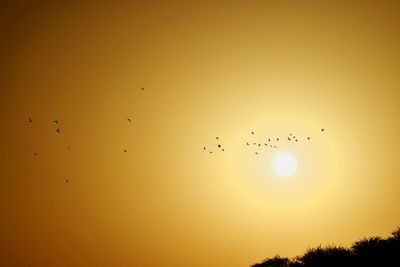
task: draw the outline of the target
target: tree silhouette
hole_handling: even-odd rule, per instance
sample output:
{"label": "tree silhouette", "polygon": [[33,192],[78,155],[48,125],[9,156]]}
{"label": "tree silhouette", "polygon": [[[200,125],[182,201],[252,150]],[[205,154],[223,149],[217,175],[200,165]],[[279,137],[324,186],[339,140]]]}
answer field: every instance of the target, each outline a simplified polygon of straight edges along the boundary
{"label": "tree silhouette", "polygon": [[400,267],[400,227],[393,231],[391,236],[386,239],[379,237],[371,237],[362,239],[354,243],[350,248],[346,248],[339,246],[321,246],[309,249],[301,256],[296,257],[292,259],[281,257],[278,255],[272,258],[268,258],[260,263],[253,264],[252,267],[335,267]]}

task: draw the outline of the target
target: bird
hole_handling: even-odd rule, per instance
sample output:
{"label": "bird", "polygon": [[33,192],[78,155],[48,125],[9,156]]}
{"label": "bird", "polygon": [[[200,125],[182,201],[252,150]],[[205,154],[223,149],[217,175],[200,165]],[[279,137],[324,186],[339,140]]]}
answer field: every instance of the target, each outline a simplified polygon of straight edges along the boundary
{"label": "bird", "polygon": [[256,155],[258,155],[258,152],[255,152]]}
{"label": "bird", "polygon": [[307,137],[308,140],[310,140],[310,137]]}
{"label": "bird", "polygon": [[68,145],[67,148],[70,149],[72,147]]}
{"label": "bird", "polygon": [[130,118],[126,119],[129,121],[130,124],[131,120]]}
{"label": "bird", "polygon": [[206,147],[204,145],[203,150],[206,150]]}
{"label": "bird", "polygon": [[275,139],[278,141],[279,141],[279,138]]}
{"label": "bird", "polygon": [[35,156],[37,156],[37,153],[35,152],[32,154]]}
{"label": "bird", "polygon": [[291,141],[290,137],[288,137],[288,140]]}
{"label": "bird", "polygon": [[69,179],[66,179],[65,182],[68,183],[69,183]]}
{"label": "bird", "polygon": [[249,146],[249,144],[250,143],[246,142],[246,145]]}
{"label": "bird", "polygon": [[261,144],[258,144],[258,146],[261,146]]}
{"label": "bird", "polygon": [[60,128],[57,128],[56,132],[59,133],[60,133]]}
{"label": "bird", "polygon": [[275,146],[274,144],[274,148],[277,148],[276,144]]}
{"label": "bird", "polygon": [[322,133],[325,129],[323,128],[321,129]]}
{"label": "bird", "polygon": [[211,154],[214,152],[210,151],[208,152]]}
{"label": "bird", "polygon": [[298,139],[295,139],[296,142],[298,142]]}
{"label": "bird", "polygon": [[290,135],[291,136],[292,136],[291,132]]}
{"label": "bird", "polygon": [[223,149],[222,147],[222,151],[225,151],[224,147]]}
{"label": "bird", "polygon": [[253,144],[254,145],[256,145],[255,141]]}
{"label": "bird", "polygon": [[56,120],[52,121],[56,124],[58,124],[58,120]]}
{"label": "bird", "polygon": [[272,148],[272,145],[269,146]]}
{"label": "bird", "polygon": [[142,87],[141,86],[141,90],[144,90],[146,88]]}
{"label": "bird", "polygon": [[30,118],[28,118],[28,122],[31,123],[33,123],[33,120]]}
{"label": "bird", "polygon": [[268,138],[268,142],[271,142],[270,138]]}
{"label": "bird", "polygon": [[127,149],[123,149],[123,150],[126,154],[127,150]]}
{"label": "bird", "polygon": [[222,145],[218,144],[218,148],[221,148],[221,146]]}
{"label": "bird", "polygon": [[254,135],[254,132],[252,130],[251,134]]}
{"label": "bird", "polygon": [[264,143],[265,146],[268,146],[267,143]]}
{"label": "bird", "polygon": [[216,137],[216,140],[219,140],[219,137]]}

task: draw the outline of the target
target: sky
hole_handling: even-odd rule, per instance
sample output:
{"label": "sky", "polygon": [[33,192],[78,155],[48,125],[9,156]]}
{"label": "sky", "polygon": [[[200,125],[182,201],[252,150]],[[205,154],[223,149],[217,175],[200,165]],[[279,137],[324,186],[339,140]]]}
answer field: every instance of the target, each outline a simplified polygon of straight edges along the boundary
{"label": "sky", "polygon": [[[277,254],[290,257],[301,254],[308,248],[322,244],[348,245],[365,236],[386,236],[400,224],[400,164],[399,160],[400,132],[400,5],[394,1],[116,1],[42,3],[2,3],[0,28],[2,39],[0,46],[0,148],[0,266],[175,266],[246,266]],[[271,162],[276,154],[283,151],[292,154],[299,164],[295,175],[283,178],[272,171]],[[253,146],[275,137],[281,138],[276,149]],[[290,132],[298,137],[300,142],[287,141]],[[217,144],[222,144],[225,151],[218,150]]]}

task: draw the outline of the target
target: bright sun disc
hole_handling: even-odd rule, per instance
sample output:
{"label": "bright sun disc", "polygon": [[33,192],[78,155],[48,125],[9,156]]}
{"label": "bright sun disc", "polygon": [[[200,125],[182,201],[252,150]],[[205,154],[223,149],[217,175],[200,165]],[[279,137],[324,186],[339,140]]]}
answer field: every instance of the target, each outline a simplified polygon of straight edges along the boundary
{"label": "bright sun disc", "polygon": [[284,152],[281,152],[276,155],[275,156],[272,161],[272,168],[276,174],[282,177],[286,177],[290,176],[294,174],[297,168],[297,162],[296,158],[292,155],[288,153]]}

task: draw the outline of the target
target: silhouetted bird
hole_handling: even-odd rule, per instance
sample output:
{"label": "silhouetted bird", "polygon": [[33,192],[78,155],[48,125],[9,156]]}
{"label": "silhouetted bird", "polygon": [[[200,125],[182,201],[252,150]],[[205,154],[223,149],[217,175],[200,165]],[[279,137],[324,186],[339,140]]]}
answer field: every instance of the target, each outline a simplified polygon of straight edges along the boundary
{"label": "silhouetted bird", "polygon": [[68,149],[72,148],[70,147],[72,146],[67,146]]}
{"label": "silhouetted bird", "polygon": [[37,155],[36,151],[34,154],[33,152],[34,156],[38,156]]}
{"label": "silhouetted bird", "polygon": [[307,137],[308,140],[310,140],[310,137]]}
{"label": "silhouetted bird", "polygon": [[296,142],[298,142],[298,139],[295,139]]}
{"label": "silhouetted bird", "polygon": [[206,150],[206,147],[204,145],[203,150]]}
{"label": "silhouetted bird", "polygon": [[142,87],[141,86],[141,90],[144,90],[146,88]]}
{"label": "silhouetted bird", "polygon": [[322,128],[321,130],[323,133],[324,129],[324,128]]}
{"label": "silhouetted bird", "polygon": [[130,124],[131,120],[130,118],[126,119],[129,121]]}
{"label": "silhouetted bird", "polygon": [[33,120],[30,118],[28,118],[28,122],[31,123],[33,123]]}
{"label": "silhouetted bird", "polygon": [[58,120],[56,120],[52,121],[56,124],[58,124]]}
{"label": "silhouetted bird", "polygon": [[221,148],[221,146],[222,145],[218,144],[218,148]]}
{"label": "silhouetted bird", "polygon": [[216,140],[219,140],[219,137],[216,137]]}
{"label": "silhouetted bird", "polygon": [[261,144],[258,144],[258,146],[261,146]]}
{"label": "silhouetted bird", "polygon": [[246,144],[247,145],[249,146],[249,143],[247,141]]}
{"label": "silhouetted bird", "polygon": [[288,140],[291,141],[291,140],[288,136]]}
{"label": "silhouetted bird", "polygon": [[258,152],[255,152],[256,155],[258,155]]}
{"label": "silhouetted bird", "polygon": [[211,154],[214,152],[210,151],[208,152]]}
{"label": "silhouetted bird", "polygon": [[272,148],[272,145],[269,146]]}
{"label": "silhouetted bird", "polygon": [[56,132],[60,134],[60,128],[57,128]]}
{"label": "silhouetted bird", "polygon": [[224,147],[223,149],[222,147],[222,151],[225,151]]}
{"label": "silhouetted bird", "polygon": [[279,138],[275,139],[278,141],[279,141]]}
{"label": "silhouetted bird", "polygon": [[256,145],[255,141],[253,144],[254,145]]}
{"label": "silhouetted bird", "polygon": [[65,179],[67,180],[64,182],[69,183],[69,179]]}
{"label": "silhouetted bird", "polygon": [[292,134],[289,135],[292,136]]}
{"label": "silhouetted bird", "polygon": [[274,144],[274,148],[277,148],[276,144],[275,146]]}
{"label": "silhouetted bird", "polygon": [[127,149],[123,149],[123,150],[126,154],[127,150]]}
{"label": "silhouetted bird", "polygon": [[268,138],[268,142],[271,142],[270,138]]}
{"label": "silhouetted bird", "polygon": [[252,132],[250,133],[254,135],[254,132]]}
{"label": "silhouetted bird", "polygon": [[265,143],[264,144],[265,146],[269,146]]}

